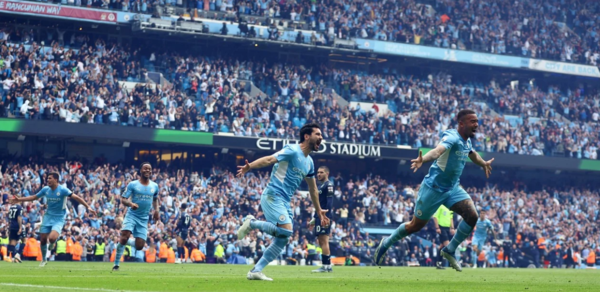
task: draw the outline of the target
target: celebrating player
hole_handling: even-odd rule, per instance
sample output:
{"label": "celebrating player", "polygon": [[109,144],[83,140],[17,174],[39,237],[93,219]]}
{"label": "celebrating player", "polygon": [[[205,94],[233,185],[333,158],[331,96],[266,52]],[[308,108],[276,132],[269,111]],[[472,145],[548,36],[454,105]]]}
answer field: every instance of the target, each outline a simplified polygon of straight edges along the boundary
{"label": "celebrating player", "polygon": [[[121,238],[117,248],[114,265],[112,271],[119,271],[120,260],[123,254],[126,245],[134,246],[137,251],[142,250],[145,246],[148,230],[149,213],[151,208],[154,208],[153,219],[158,222],[160,215],[158,203],[158,185],[149,179],[152,173],[152,167],[150,163],[145,162],[140,165],[140,179],[131,182],[127,185],[126,190],[121,199],[122,204],[129,208],[123,221],[123,226],[121,230]],[[133,234],[135,240],[129,238]]]}
{"label": "celebrating player", "polygon": [[15,247],[18,241],[23,238],[22,227],[22,206],[19,204],[13,204],[9,209],[8,216],[10,221],[9,228],[9,243],[7,247],[7,256],[12,256],[12,261],[16,263],[21,263],[20,255],[16,252]]}
{"label": "celebrating player", "polygon": [[175,263],[181,263],[185,261],[185,250],[184,245],[186,240],[187,240],[192,217],[186,213],[187,205],[188,204],[182,203],[180,207],[180,215],[177,221],[175,230],[177,243],[177,250],[179,258]]}
{"label": "celebrating player", "polygon": [[[321,224],[319,217],[315,213],[315,233],[318,237],[317,239],[322,250],[322,267],[311,272],[317,273],[332,272],[332,269],[330,261],[329,236],[330,236],[330,226]],[[317,172],[317,179],[320,183],[319,190],[319,203],[321,207],[329,210],[327,215],[331,215],[332,211],[333,199],[334,192],[333,191],[333,186],[328,179],[329,173],[329,169],[325,166],[320,166]]]}
{"label": "celebrating player", "polygon": [[58,184],[59,174],[55,172],[50,172],[47,178],[47,186],[43,187],[36,195],[20,198],[14,197],[9,201],[12,205],[20,202],[31,201],[45,197],[47,201],[47,210],[42,221],[40,229],[40,234],[42,261],[39,266],[43,267],[47,264],[46,255],[48,248],[47,244],[49,240],[51,245],[51,251],[61,232],[65,222],[66,209],[68,196],[83,205],[93,215],[91,208],[82,198],[72,193],[69,189]]}
{"label": "celebrating player", "polygon": [[272,279],[265,276],[262,271],[270,262],[280,255],[284,247],[288,244],[288,239],[293,235],[292,221],[293,217],[289,202],[304,178],[307,182],[311,199],[316,213],[319,217],[321,225],[329,227],[329,220],[326,215],[327,210],[321,209],[317,187],[314,177],[314,166],[313,161],[309,154],[313,151],[317,151],[322,141],[322,134],[319,126],[314,123],[304,124],[300,131],[300,143],[287,145],[280,151],[271,156],[265,156],[251,163],[246,162],[244,166],[239,166],[237,177],[243,177],[248,171],[274,165],[269,183],[263,192],[261,198],[261,206],[267,221],[258,221],[251,215],[246,216],[242,225],[237,232],[238,240],[242,240],[252,229],[258,229],[274,237],[272,242],[252,270],[248,272],[247,279],[272,281]]}
{"label": "celebrating player", "polygon": [[472,246],[474,253],[473,259],[472,260],[473,264],[473,268],[477,268],[477,258],[479,254],[484,246],[487,238],[487,233],[489,229],[493,234],[494,232],[493,226],[490,220],[486,218],[486,214],[485,210],[480,212],[480,217],[476,225],[476,226],[472,242]]}
{"label": "celebrating player", "polygon": [[442,135],[440,144],[424,156],[419,152],[418,158],[412,160],[411,168],[416,172],[425,162],[434,161],[420,186],[412,220],[408,223],[401,224],[388,238],[382,239],[374,255],[375,261],[379,266],[383,261],[386,251],[395,243],[401,239],[422,229],[437,210],[439,206],[443,204],[463,218],[449,244],[441,250],[441,254],[456,271],[463,271],[454,255],[456,249],[462,241],[470,235],[478,220],[478,214],[470,197],[458,183],[468,157],[476,164],[482,167],[487,177],[491,174],[493,158],[486,162],[472,148],[470,138],[474,137],[479,121],[474,111],[466,109],[460,111],[457,116],[458,129],[446,130]]}

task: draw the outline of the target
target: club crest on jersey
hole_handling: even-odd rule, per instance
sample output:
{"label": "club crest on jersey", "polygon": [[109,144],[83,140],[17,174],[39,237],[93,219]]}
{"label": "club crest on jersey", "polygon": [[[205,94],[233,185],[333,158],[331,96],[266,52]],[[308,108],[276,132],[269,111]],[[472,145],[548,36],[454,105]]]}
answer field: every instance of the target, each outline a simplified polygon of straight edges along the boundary
{"label": "club crest on jersey", "polygon": [[422,216],[422,211],[421,210],[417,210],[416,215],[418,216]]}
{"label": "club crest on jersey", "polygon": [[279,221],[283,221],[281,222],[285,221],[286,218],[285,215],[280,215],[279,217]]}

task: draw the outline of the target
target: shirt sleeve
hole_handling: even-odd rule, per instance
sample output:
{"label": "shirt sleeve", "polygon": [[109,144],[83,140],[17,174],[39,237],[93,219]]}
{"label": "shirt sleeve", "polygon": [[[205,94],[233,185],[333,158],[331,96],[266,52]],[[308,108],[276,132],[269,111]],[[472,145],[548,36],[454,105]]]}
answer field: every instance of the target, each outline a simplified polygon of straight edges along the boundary
{"label": "shirt sleeve", "polygon": [[306,176],[307,177],[314,177],[315,175],[314,167],[314,163],[311,158],[310,167],[310,168]]}
{"label": "shirt sleeve", "polygon": [[156,189],[153,195],[153,197],[154,199],[158,198],[159,190],[158,186],[159,185],[155,184],[155,189]]}
{"label": "shirt sleeve", "polygon": [[38,199],[46,196],[47,194],[47,190],[50,188],[46,186],[47,187],[42,188],[36,195],[36,196]]}
{"label": "shirt sleeve", "polygon": [[132,184],[134,183],[129,183],[126,188],[125,192],[123,193],[122,197],[127,199],[131,197],[133,193],[133,188],[134,188]]}
{"label": "shirt sleeve", "polygon": [[284,147],[284,148],[272,155],[277,159],[278,162],[285,161],[292,161],[296,153],[289,144],[285,146]]}
{"label": "shirt sleeve", "polygon": [[62,188],[61,192],[64,197],[70,197],[72,195],[72,191],[70,189],[66,188]]}
{"label": "shirt sleeve", "polygon": [[456,136],[451,134],[448,132],[444,132],[441,139],[440,144],[444,146],[447,149],[449,149],[453,147],[457,142],[457,140],[458,140]]}

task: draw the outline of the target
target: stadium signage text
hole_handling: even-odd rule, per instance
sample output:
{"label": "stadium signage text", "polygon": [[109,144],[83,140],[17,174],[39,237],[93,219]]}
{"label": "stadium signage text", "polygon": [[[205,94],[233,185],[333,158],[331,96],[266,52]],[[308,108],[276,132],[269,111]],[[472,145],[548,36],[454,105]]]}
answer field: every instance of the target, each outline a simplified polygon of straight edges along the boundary
{"label": "stadium signage text", "polygon": [[82,20],[88,20],[107,23],[117,23],[117,13],[113,12],[79,8],[62,6],[51,4],[46,4],[28,3],[12,1],[0,1],[0,12],[6,12],[24,14],[39,16],[40,15],[45,15],[53,17],[68,18],[74,18]]}
{"label": "stadium signage text", "polygon": [[[357,144],[353,144],[330,142],[325,142],[320,145],[318,153],[358,156],[375,157],[381,157],[381,147],[379,146]],[[263,150],[279,150],[288,144],[297,144],[299,140],[268,138],[261,138],[256,141],[256,148]]]}

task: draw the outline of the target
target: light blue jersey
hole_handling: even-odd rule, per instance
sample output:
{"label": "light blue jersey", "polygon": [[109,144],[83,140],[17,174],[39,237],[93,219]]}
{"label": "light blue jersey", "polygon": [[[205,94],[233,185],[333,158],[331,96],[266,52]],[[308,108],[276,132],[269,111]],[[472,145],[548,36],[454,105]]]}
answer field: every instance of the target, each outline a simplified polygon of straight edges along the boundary
{"label": "light blue jersey", "polygon": [[139,182],[139,180],[135,180],[128,184],[126,190],[122,196],[124,198],[130,199],[132,203],[138,204],[138,209],[132,210],[129,206],[127,216],[132,216],[138,219],[142,219],[147,220],[149,217],[149,213],[152,207],[153,199],[158,197],[158,186],[154,181],[149,181],[148,185],[144,185]]}
{"label": "light blue jersey", "polygon": [[429,172],[425,177],[424,181],[429,187],[443,191],[449,191],[458,186],[461,174],[472,150],[471,142],[469,138],[465,141],[460,135],[456,129],[447,130],[442,133],[440,144],[444,146],[447,150],[437,159],[433,163],[429,170]]}
{"label": "light blue jersey", "polygon": [[289,202],[305,177],[314,177],[315,172],[313,160],[310,156],[305,156],[301,149],[299,144],[288,144],[280,151],[274,154],[278,162],[274,165],[269,183],[267,188],[277,195],[282,197],[287,202]]}
{"label": "light blue jersey", "polygon": [[47,207],[46,216],[59,217],[64,217],[66,214],[67,197],[69,197],[72,195],[72,191],[65,187],[58,185],[56,189],[52,190],[49,186],[46,186],[39,191],[36,195],[37,199],[45,197],[47,201]]}
{"label": "light blue jersey", "polygon": [[481,239],[486,239],[487,237],[487,231],[489,230],[493,230],[493,226],[490,220],[488,219],[483,220],[479,219],[477,222],[476,227],[475,234],[474,232],[474,237]]}

